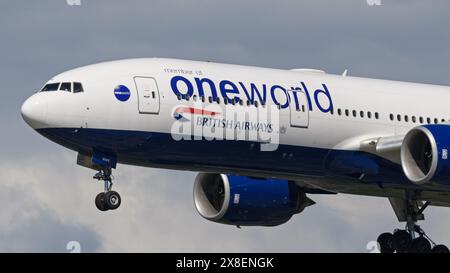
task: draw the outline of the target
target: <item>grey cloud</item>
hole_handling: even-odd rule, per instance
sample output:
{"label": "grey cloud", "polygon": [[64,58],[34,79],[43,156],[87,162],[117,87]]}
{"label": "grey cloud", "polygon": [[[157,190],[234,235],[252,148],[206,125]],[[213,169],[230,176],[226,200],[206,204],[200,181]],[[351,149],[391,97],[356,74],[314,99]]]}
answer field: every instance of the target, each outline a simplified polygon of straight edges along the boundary
{"label": "grey cloud", "polygon": [[[36,199],[36,195],[31,188],[24,184],[14,185],[6,185],[2,183],[2,188],[0,191],[0,200],[4,201],[0,214],[0,252],[67,252],[66,246],[69,242],[74,240],[79,242],[82,246],[82,251],[89,252],[96,252],[99,248],[101,239],[96,231],[90,227],[79,223],[74,223],[70,221],[64,221],[56,214],[54,210],[46,206]],[[0,175],[0,181],[5,183],[5,179],[15,180],[11,177]]]}
{"label": "grey cloud", "polygon": [[[0,229],[6,236],[0,236],[0,251],[62,251],[61,246],[72,240],[80,240],[83,250],[112,252],[116,251],[127,252],[198,252],[269,252],[320,252],[325,251],[366,252],[366,244],[375,239],[380,232],[399,227],[386,199],[362,197],[344,195],[332,196],[311,196],[318,204],[293,217],[287,224],[272,228],[247,228],[239,229],[206,221],[195,212],[192,199],[192,187],[195,173],[167,171],[121,165],[115,173],[115,189],[121,192],[124,204],[118,211],[103,213],[97,211],[92,203],[95,195],[103,186],[91,179],[92,171],[74,165],[75,152],[58,152],[48,156],[43,155],[1,164],[0,180],[3,184],[0,196],[3,200],[15,201],[3,207],[0,216]],[[445,225],[441,224],[450,211],[432,208],[425,228],[432,234],[437,233],[438,242],[450,241]]]}

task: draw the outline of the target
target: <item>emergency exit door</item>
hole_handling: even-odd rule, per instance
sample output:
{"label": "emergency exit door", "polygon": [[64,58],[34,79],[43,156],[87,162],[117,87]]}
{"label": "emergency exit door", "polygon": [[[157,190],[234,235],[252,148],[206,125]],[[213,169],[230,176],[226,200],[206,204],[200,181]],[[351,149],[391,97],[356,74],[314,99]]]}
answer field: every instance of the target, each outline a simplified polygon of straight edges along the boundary
{"label": "emergency exit door", "polygon": [[158,114],[160,106],[160,99],[158,87],[155,79],[147,77],[135,77],[134,79],[136,86],[138,94],[138,108],[140,113],[147,114]]}
{"label": "emergency exit door", "polygon": [[308,128],[309,124],[309,113],[308,98],[306,94],[303,90],[290,90],[290,102],[289,106],[290,112],[290,123],[291,127]]}

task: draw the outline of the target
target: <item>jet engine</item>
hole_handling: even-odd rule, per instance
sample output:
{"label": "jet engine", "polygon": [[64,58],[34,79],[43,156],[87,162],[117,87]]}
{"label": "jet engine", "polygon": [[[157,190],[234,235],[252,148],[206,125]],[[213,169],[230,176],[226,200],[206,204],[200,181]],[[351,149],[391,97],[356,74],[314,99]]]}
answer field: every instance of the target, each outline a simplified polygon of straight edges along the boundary
{"label": "jet engine", "polygon": [[208,173],[200,173],[196,178],[194,188],[194,200],[196,208],[200,215],[208,220],[220,223],[241,226],[276,226],[285,223],[295,214],[302,212],[304,208],[315,203],[294,183],[286,180],[272,179],[261,179],[242,176]]}
{"label": "jet engine", "polygon": [[448,153],[450,146],[450,125],[426,125],[414,128],[407,133],[403,141],[401,148],[401,162],[403,170],[408,179],[414,183],[421,185],[427,183],[434,182],[438,184],[446,185],[450,185],[450,161]]}

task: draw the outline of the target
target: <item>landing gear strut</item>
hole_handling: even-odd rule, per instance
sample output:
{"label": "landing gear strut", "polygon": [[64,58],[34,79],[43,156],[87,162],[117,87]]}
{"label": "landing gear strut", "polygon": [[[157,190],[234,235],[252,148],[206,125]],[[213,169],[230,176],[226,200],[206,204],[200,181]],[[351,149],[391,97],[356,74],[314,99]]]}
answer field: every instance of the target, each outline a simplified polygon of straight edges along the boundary
{"label": "landing gear strut", "polygon": [[114,210],[119,207],[121,203],[121,199],[120,195],[116,192],[111,190],[113,185],[112,180],[112,172],[111,168],[104,168],[94,175],[93,179],[104,182],[104,191],[98,194],[95,199],[95,204],[97,208],[101,211]]}
{"label": "landing gear strut", "polygon": [[423,211],[429,206],[430,202],[427,202],[419,207],[420,202],[413,199],[390,199],[391,204],[398,218],[402,222],[406,222],[406,229],[397,229],[392,233],[384,233],[379,236],[377,240],[380,246],[380,252],[383,253],[432,253],[450,253],[449,249],[444,245],[438,245],[433,242],[420,227],[417,223],[418,220],[424,220]]}

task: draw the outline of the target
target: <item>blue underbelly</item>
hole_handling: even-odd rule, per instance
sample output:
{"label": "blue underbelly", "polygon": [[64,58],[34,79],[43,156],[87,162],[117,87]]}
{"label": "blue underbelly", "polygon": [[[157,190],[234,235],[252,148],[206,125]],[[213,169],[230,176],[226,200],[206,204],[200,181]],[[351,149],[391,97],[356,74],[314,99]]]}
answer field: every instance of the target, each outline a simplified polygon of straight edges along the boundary
{"label": "blue underbelly", "polygon": [[179,166],[193,166],[209,168],[218,168],[256,172],[259,171],[308,176],[322,176],[333,177],[338,181],[356,181],[360,180],[366,183],[380,184],[411,185],[402,172],[401,166],[372,154],[356,151],[333,150],[318,148],[287,145],[280,145],[275,151],[261,151],[261,144],[257,142],[217,140],[210,141],[205,139],[199,140],[187,140],[175,141],[169,133],[100,129],[72,128],[50,128],[37,130],[43,135],[53,141],[75,151],[89,153],[96,150],[117,155],[118,162],[143,166],[162,166],[175,169]]}

